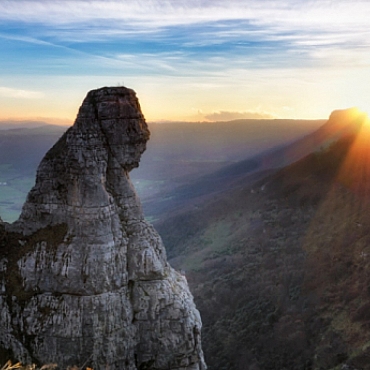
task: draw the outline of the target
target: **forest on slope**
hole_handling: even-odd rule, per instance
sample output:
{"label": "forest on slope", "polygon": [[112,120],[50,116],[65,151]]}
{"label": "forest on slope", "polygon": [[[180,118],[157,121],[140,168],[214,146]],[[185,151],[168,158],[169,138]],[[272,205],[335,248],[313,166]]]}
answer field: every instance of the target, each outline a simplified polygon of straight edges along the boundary
{"label": "forest on slope", "polygon": [[370,369],[370,351],[369,318],[370,218],[368,210],[370,205],[370,127],[363,115],[353,117],[352,112],[344,111],[333,114],[325,126],[332,138],[318,150],[291,164],[259,178],[245,177],[235,182],[232,188],[197,200],[184,209],[175,209],[155,225],[163,239],[172,265],[185,272],[203,321],[203,345],[209,369],[261,370],[356,369]]}

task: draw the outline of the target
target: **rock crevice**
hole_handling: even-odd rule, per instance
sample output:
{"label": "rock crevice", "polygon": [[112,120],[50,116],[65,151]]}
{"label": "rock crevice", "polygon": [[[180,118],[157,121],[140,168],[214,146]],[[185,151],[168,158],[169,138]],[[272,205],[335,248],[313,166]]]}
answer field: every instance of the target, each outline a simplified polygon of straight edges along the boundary
{"label": "rock crevice", "polygon": [[75,123],[50,150],[39,165],[35,185],[30,192],[18,220],[12,224],[0,223],[0,332],[0,352],[25,362],[58,363],[60,367],[83,363],[96,369],[169,369],[196,370],[205,369],[200,339],[201,321],[185,278],[169,266],[162,240],[152,226],[144,219],[140,203],[129,177],[129,172],[138,165],[149,138],[149,132],[134,91],[123,87],[97,89],[88,93],[80,109]]}

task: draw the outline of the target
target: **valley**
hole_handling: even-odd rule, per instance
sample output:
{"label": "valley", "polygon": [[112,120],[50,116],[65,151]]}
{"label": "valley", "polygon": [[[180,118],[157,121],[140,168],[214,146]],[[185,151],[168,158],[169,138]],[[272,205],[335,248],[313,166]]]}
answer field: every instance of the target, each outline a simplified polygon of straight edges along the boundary
{"label": "valley", "polygon": [[[309,133],[322,124],[322,120],[239,120],[228,122],[187,123],[179,122],[154,123],[150,124],[151,138],[147,146],[147,150],[140,163],[140,167],[133,171],[131,177],[143,203],[148,203],[152,198],[171,197],[165,194],[200,177],[218,170],[225,166],[232,164],[263,151],[296,139]],[[9,123],[5,121],[0,123],[0,183],[7,183],[0,188],[0,216],[5,220],[11,222],[17,218],[28,192],[34,183],[37,167],[43,156],[66,131],[67,127],[47,124],[43,122],[29,122]],[[148,213],[148,217],[151,219],[155,216]],[[271,126],[275,134],[271,134]]]}

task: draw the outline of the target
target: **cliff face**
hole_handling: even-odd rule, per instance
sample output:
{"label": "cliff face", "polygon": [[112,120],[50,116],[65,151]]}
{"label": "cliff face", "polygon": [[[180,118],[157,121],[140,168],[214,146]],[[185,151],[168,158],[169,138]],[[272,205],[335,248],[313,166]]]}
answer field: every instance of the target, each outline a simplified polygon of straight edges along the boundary
{"label": "cliff face", "polygon": [[149,132],[134,91],[123,87],[97,89],[88,93],[80,109],[75,123],[46,155],[39,166],[35,185],[29,194],[18,221],[12,224],[0,223],[0,357],[11,356],[25,362],[37,361],[41,363],[56,362],[61,367],[84,364],[99,369],[205,369],[200,340],[201,321],[184,277],[169,266],[161,239],[153,227],[144,220],[140,204],[129,178],[129,171],[137,166],[149,138]]}

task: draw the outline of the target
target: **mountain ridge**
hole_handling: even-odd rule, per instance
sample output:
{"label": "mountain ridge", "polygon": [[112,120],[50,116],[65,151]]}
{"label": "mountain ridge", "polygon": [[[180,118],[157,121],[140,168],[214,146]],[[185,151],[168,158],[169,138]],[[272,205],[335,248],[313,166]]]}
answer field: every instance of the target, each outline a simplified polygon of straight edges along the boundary
{"label": "mountain ridge", "polygon": [[324,148],[342,135],[349,133],[356,133],[359,129],[364,115],[355,108],[332,111],[328,120],[316,130],[292,142],[262,152],[245,160],[238,161],[237,163],[227,165],[218,170],[195,179],[188,183],[162,194],[162,199],[157,196],[152,199],[146,199],[144,206],[145,212],[156,220],[160,219],[162,213],[165,214],[173,209],[182,207],[191,199],[199,197],[206,197],[234,186],[235,182],[244,180],[249,181],[250,175],[265,171],[270,171],[288,165],[310,153]]}
{"label": "mountain ridge", "polygon": [[[146,152],[141,161],[140,167],[131,173],[131,177],[143,202],[146,203],[147,198],[186,183],[200,174],[210,173],[238,159],[243,159],[252,152],[250,146],[252,139],[248,137],[259,129],[260,143],[263,147],[274,144],[274,138],[266,136],[263,140],[263,121],[253,121],[254,127],[244,127],[250,121],[242,121],[235,124],[229,122],[201,125],[185,123],[151,124],[151,138]],[[0,198],[0,210],[5,220],[14,221],[18,216],[28,191],[32,187],[37,166],[46,152],[62,135],[67,128],[59,126],[49,125],[32,129],[22,128],[10,130],[0,130],[0,183],[7,183],[6,187],[1,187]],[[317,121],[294,121],[298,126],[296,127],[286,120],[282,120],[276,127],[286,127],[285,133],[283,128],[278,139],[282,142],[301,135],[317,125]],[[230,148],[219,156],[216,161],[215,153],[222,152],[225,147]],[[210,135],[204,136],[212,128],[212,140],[207,141]],[[195,136],[198,140],[189,147]],[[230,129],[236,130],[234,134],[230,134]]]}
{"label": "mountain ridge", "polygon": [[155,223],[166,244],[169,259],[174,266],[185,271],[197,305],[202,313],[204,329],[203,341],[206,360],[210,369],[252,370],[369,369],[369,318],[367,312],[370,302],[367,272],[369,268],[370,222],[368,211],[370,204],[370,163],[369,152],[370,132],[364,116],[354,123],[343,112],[338,115],[347,122],[335,123],[339,116],[334,114],[325,129],[335,126],[344,128],[342,133],[332,132],[334,139],[317,151],[250,184],[240,181],[238,185],[192,207],[168,214],[168,218]]}

